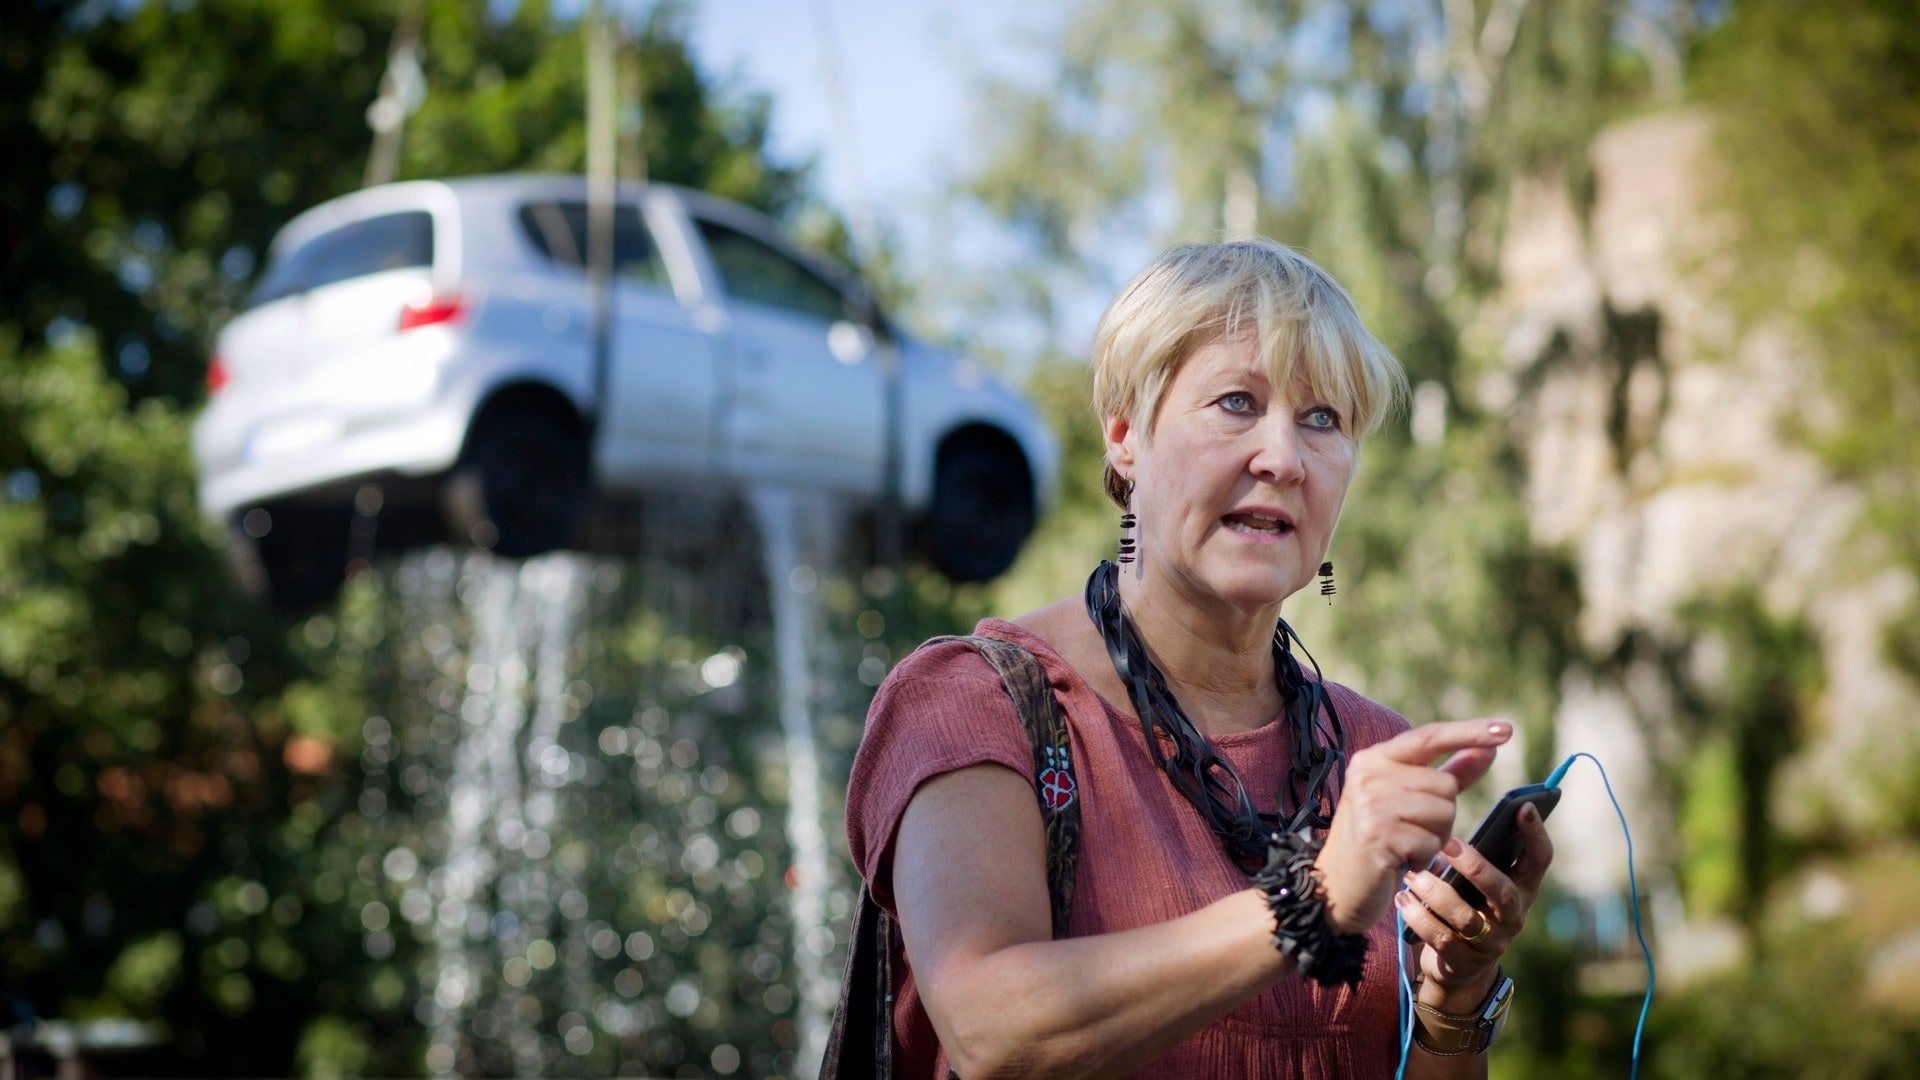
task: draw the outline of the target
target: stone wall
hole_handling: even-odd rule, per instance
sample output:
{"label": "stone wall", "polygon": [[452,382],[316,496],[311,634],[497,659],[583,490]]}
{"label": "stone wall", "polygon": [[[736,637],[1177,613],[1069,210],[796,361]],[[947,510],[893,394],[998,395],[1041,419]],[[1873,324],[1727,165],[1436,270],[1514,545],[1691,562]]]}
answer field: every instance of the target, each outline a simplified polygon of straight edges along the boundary
{"label": "stone wall", "polygon": [[[1515,189],[1502,254],[1503,293],[1476,331],[1495,343],[1501,363],[1476,387],[1482,404],[1507,415],[1528,463],[1528,499],[1534,540],[1566,551],[1579,570],[1584,663],[1565,674],[1557,728],[1560,754],[1589,749],[1604,760],[1636,828],[1643,867],[1672,861],[1675,787],[1684,783],[1683,699],[1708,700],[1725,688],[1724,648],[1683,618],[1687,605],[1749,591],[1769,616],[1804,622],[1824,676],[1803,711],[1801,744],[1779,770],[1773,816],[1785,829],[1884,827],[1887,786],[1914,773],[1920,696],[1881,656],[1883,627],[1909,609],[1916,583],[1880,557],[1858,524],[1863,499],[1808,450],[1806,434],[1842,422],[1820,384],[1813,343],[1784,321],[1743,327],[1711,284],[1741,271],[1725,253],[1728,221],[1707,211],[1712,165],[1707,114],[1678,111],[1610,128],[1591,148],[1594,188],[1587,208],[1555,177],[1538,178]],[[1624,878],[1625,846],[1596,776],[1571,772],[1565,802],[1554,823],[1562,884],[1599,895]]]}

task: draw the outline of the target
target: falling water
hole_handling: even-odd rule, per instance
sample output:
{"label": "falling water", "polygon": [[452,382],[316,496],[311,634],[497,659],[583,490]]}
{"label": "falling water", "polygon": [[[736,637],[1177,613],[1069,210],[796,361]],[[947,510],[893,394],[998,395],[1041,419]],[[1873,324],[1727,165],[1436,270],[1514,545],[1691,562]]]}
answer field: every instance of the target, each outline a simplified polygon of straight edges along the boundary
{"label": "falling water", "polygon": [[[748,507],[759,529],[723,534],[673,518],[676,536],[636,536],[632,558],[560,552],[519,563],[478,552],[430,548],[377,568],[381,586],[360,596],[382,627],[370,681],[361,811],[369,826],[351,895],[365,929],[364,950],[384,971],[367,992],[397,1021],[411,1000],[426,1070],[434,1075],[811,1076],[834,1001],[849,892],[828,821],[828,776],[844,775],[865,697],[888,658],[866,592],[842,575],[837,509],[820,497],[770,489],[753,493]],[[826,619],[830,595],[849,617]]]}
{"label": "falling water", "polygon": [[[426,1063],[436,1077],[461,1073],[462,1023],[469,1020],[467,1006],[481,998],[482,973],[499,964],[503,972],[498,1023],[517,1075],[541,1073],[544,1055],[540,1038],[526,1020],[513,945],[522,937],[545,943],[550,938],[553,896],[578,897],[564,860],[548,860],[556,822],[555,789],[567,781],[570,761],[558,738],[565,715],[565,653],[579,610],[580,557],[561,553],[518,565],[478,555],[468,556],[470,579],[480,582],[473,605],[476,617],[446,792],[446,840],[439,867],[428,878],[434,913],[430,1038]],[[565,945],[573,986],[591,976],[579,958],[586,948],[574,930]],[[530,626],[538,636],[532,685],[535,713],[527,724],[528,650],[521,634]],[[490,885],[504,904],[489,913]],[[473,945],[492,936],[494,950]]]}
{"label": "falling water", "polygon": [[465,946],[467,909],[475,903],[480,886],[494,877],[486,840],[524,839],[516,811],[519,803],[518,769],[512,759],[524,713],[511,665],[518,667],[518,621],[512,618],[511,568],[500,562],[479,568],[485,581],[485,593],[467,668],[465,694],[459,710],[461,729],[452,746],[452,772],[446,783],[446,844],[437,869],[429,875],[429,892],[433,900],[433,1008],[427,1066],[436,1077],[455,1074],[462,1012],[470,994],[477,997],[475,965]]}
{"label": "falling water", "polygon": [[791,909],[800,987],[800,1043],[797,1060],[801,1077],[810,1077],[824,1050],[828,1018],[836,1001],[835,975],[826,962],[834,940],[825,913],[828,876],[828,853],[822,819],[819,754],[811,707],[815,687],[805,643],[815,637],[818,623],[817,572],[801,560],[799,539],[803,509],[817,536],[823,508],[810,500],[805,507],[791,489],[764,487],[750,493],[762,534],[762,547],[771,604],[779,688],[779,713],[788,773],[787,837],[794,858]]}

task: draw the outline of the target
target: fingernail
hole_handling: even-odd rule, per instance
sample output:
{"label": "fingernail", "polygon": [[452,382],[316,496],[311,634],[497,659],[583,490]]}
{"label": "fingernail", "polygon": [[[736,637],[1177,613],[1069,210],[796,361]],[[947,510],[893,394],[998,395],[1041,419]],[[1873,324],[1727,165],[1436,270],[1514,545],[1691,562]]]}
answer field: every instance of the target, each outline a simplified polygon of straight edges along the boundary
{"label": "fingernail", "polygon": [[1403,885],[1410,887],[1413,883],[1415,875],[1413,871],[1409,870],[1403,874]]}
{"label": "fingernail", "polygon": [[1406,907],[1411,901],[1411,897],[1409,893],[1405,891],[1396,891],[1393,895],[1393,902],[1396,907]]}
{"label": "fingernail", "polygon": [[1510,732],[1510,725],[1499,722],[1489,724],[1489,732],[1496,737],[1504,737]]}
{"label": "fingernail", "polygon": [[1450,837],[1445,844],[1442,849],[1444,853],[1450,856],[1457,856],[1463,853],[1465,849],[1464,844],[1456,837]]}
{"label": "fingernail", "polygon": [[1521,819],[1528,824],[1536,823],[1539,819],[1538,811],[1532,803],[1527,803],[1522,806],[1520,813]]}

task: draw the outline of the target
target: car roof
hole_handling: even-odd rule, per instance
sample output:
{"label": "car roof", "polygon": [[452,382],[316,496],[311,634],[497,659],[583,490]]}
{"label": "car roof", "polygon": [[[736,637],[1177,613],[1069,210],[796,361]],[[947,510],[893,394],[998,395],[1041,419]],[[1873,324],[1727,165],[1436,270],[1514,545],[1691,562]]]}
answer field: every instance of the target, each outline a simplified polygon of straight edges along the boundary
{"label": "car roof", "polygon": [[[440,210],[451,216],[475,209],[483,213],[530,198],[587,199],[589,178],[578,174],[548,173],[502,173],[396,182],[357,190],[323,202],[295,216],[276,234],[270,251],[277,256],[341,225],[370,217],[412,210]],[[641,203],[649,193],[669,192],[692,214],[731,226],[785,250],[826,276],[860,293],[870,305],[875,303],[867,284],[840,262],[822,252],[794,243],[774,220],[762,212],[723,197],[674,184],[623,180],[616,185],[617,201]],[[883,315],[877,315],[889,334],[898,332]]]}
{"label": "car roof", "polygon": [[[586,198],[587,178],[575,175],[526,173],[522,174],[495,174],[454,178],[403,181],[365,188],[329,199],[294,216],[276,233],[274,248],[296,245],[347,222],[407,210],[445,208],[545,196],[552,198]],[[650,186],[629,181],[619,185],[618,197],[625,199],[639,198]]]}
{"label": "car roof", "polygon": [[[275,247],[297,244],[344,223],[394,212],[454,205],[477,206],[536,198],[585,199],[589,196],[588,178],[578,174],[510,173],[394,182],[354,191],[322,202],[292,217],[276,234]],[[771,222],[765,214],[730,200],[679,185],[655,182],[621,181],[616,186],[617,201],[641,201],[649,192],[670,191],[686,206],[703,216],[745,227],[754,232],[766,232]]]}

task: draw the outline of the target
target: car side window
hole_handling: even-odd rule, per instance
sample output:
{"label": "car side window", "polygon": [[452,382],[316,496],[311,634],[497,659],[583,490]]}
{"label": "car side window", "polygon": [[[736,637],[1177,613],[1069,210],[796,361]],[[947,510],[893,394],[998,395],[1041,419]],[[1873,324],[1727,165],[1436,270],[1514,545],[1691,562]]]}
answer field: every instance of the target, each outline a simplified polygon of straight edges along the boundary
{"label": "car side window", "polygon": [[849,318],[848,304],[840,290],[785,254],[759,240],[719,223],[702,220],[696,222],[706,243],[714,268],[728,294],[734,298],[764,304],[829,321]]}
{"label": "car side window", "polygon": [[250,307],[326,285],[392,269],[431,266],[433,251],[433,226],[431,214],[425,211],[407,211],[358,220],[317,236],[269,267],[248,303]]}
{"label": "car side window", "polygon": [[[521,231],[539,254],[560,266],[585,271],[587,260],[588,207],[584,201],[543,201],[522,205],[518,214]],[[669,290],[671,284],[665,264],[637,208],[632,206],[616,206],[614,217],[614,275],[620,279],[638,282]]]}

